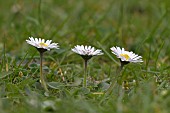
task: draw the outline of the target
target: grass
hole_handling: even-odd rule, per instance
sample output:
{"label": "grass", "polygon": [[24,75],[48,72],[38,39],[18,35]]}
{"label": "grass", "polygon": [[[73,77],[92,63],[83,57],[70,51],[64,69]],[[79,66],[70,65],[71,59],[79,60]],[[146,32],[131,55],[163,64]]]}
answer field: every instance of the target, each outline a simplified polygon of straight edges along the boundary
{"label": "grass", "polygon": [[[50,112],[73,113],[108,113],[112,112],[119,113],[169,113],[170,97],[170,78],[169,74],[170,64],[169,56],[170,50],[169,46],[170,26],[169,0],[145,0],[141,1],[131,0],[126,1],[122,0],[78,0],[47,0],[8,0],[4,1],[0,1],[0,7],[1,11],[0,16],[0,73],[0,113],[36,113],[40,112],[45,113]],[[143,56],[144,63],[138,64],[129,64],[124,68],[119,82],[123,84],[123,90],[116,86],[111,95],[104,97],[103,93],[108,87],[111,79],[116,77],[116,72],[119,66],[119,60],[111,53],[109,48],[113,46],[119,46]],[[55,42],[59,43],[61,49],[49,51],[44,54],[43,70],[49,85],[49,96],[44,95],[44,91],[39,82],[39,54],[35,49],[24,42],[30,36],[51,39]],[[83,68],[83,60],[77,55],[70,51],[76,44],[85,44],[94,46],[103,50],[105,55],[92,58],[88,65],[88,88],[82,88]]]}

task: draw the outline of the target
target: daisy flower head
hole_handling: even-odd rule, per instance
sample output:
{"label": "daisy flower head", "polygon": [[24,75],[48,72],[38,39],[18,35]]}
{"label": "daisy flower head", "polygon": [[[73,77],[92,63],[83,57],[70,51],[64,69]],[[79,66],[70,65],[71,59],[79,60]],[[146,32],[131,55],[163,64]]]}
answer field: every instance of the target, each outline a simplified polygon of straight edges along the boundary
{"label": "daisy flower head", "polygon": [[58,43],[52,43],[51,44],[52,40],[46,40],[45,42],[45,39],[37,38],[29,37],[29,40],[26,40],[27,43],[33,46],[39,51],[40,55],[40,80],[42,87],[46,90],[44,91],[48,92],[48,88],[43,74],[43,67],[42,69],[43,65],[43,53],[48,50],[55,48],[55,49],[59,49]]}
{"label": "daisy flower head", "polygon": [[101,55],[103,55],[103,52],[101,50],[97,49],[93,48],[95,47],[84,45],[86,46],[82,45],[77,45],[71,50],[74,52],[80,55],[84,60],[84,73],[85,71],[84,76],[83,83],[83,87],[87,87],[87,74],[88,76],[87,69],[87,64],[88,60],[94,56]]}
{"label": "daisy flower head", "polygon": [[94,56],[101,55],[103,55],[103,52],[101,50],[97,49],[93,48],[95,47],[84,45],[86,46],[82,45],[77,45],[71,50],[74,52],[78,54],[84,58],[82,59],[86,59],[87,60]]}
{"label": "daisy flower head", "polygon": [[52,40],[46,40],[45,42],[45,39],[37,38],[29,37],[29,40],[26,40],[27,43],[37,48],[39,50],[37,51],[44,52],[51,49],[56,48],[54,49],[59,49],[58,43],[52,43],[51,44]]}
{"label": "daisy flower head", "polygon": [[131,51],[129,52],[130,51],[125,51],[125,49],[124,48],[120,49],[122,48],[116,46],[116,47],[109,48],[111,49],[113,54],[114,54],[118,57],[116,58],[119,58],[121,62],[122,64],[122,62],[126,64],[132,62],[134,63],[143,62],[142,58],[143,57],[139,56]]}

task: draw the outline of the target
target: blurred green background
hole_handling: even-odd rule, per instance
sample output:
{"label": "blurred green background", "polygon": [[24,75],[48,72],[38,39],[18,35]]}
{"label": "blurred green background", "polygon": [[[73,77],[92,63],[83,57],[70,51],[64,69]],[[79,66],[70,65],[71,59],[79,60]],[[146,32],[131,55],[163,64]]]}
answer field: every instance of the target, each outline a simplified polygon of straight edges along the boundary
{"label": "blurred green background", "polygon": [[[4,37],[6,37],[9,44],[7,44],[8,48],[12,51],[22,51],[16,48],[21,48],[26,45],[22,42],[30,36],[43,38],[48,39],[52,39],[67,48],[76,44],[83,44],[96,45],[97,42],[99,42],[105,46],[109,47],[117,45],[125,47],[130,50],[131,49],[133,50],[137,48],[145,52],[149,45],[158,50],[162,42],[166,42],[165,45],[168,45],[169,17],[169,0],[142,0],[144,1],[128,0],[129,1],[121,0],[118,1],[114,0],[53,0],[41,0],[41,5],[39,0],[8,0],[4,1],[0,1],[0,6],[1,10],[0,17],[1,34],[0,36],[1,42]],[[165,46],[165,50],[169,47]]]}
{"label": "blurred green background", "polygon": [[[170,83],[169,69],[170,59],[170,49],[169,45],[170,41],[170,0],[0,0],[0,50],[1,76],[6,75],[0,78],[0,97],[1,95],[0,103],[1,113],[13,112],[20,113],[33,112],[31,113],[44,112],[79,113],[109,113],[113,112],[118,113],[169,113],[170,99],[169,83]],[[136,79],[138,85],[131,87],[129,92],[118,96],[114,95],[111,96],[105,100],[101,101],[103,99],[101,95],[94,95],[93,92],[102,92],[105,85],[109,85],[107,81],[103,86],[98,87],[93,84],[90,88],[90,92],[82,90],[80,84],[76,87],[67,87],[67,84],[75,82],[77,78],[81,78],[83,74],[83,67],[82,60],[79,56],[72,53],[71,50],[77,44],[91,45],[101,49],[104,51],[105,55],[93,59],[89,64],[89,75],[97,82],[103,83],[103,81],[116,75],[117,64],[113,61],[118,61],[115,56],[111,54],[110,49],[113,46],[117,46],[124,47],[126,50],[133,51],[143,57],[144,63],[136,65],[133,64],[126,67],[122,80],[132,81]],[[24,41],[30,36],[43,38],[46,39],[51,39],[55,42],[59,43],[61,50],[53,50],[45,54],[44,68],[48,81],[53,81],[57,82],[57,89],[51,89],[50,92],[51,93],[50,97],[45,97],[42,90],[34,87],[36,79],[39,73],[38,68],[38,52]],[[3,74],[4,70],[9,70],[10,74],[8,73]],[[66,81],[62,81],[63,73]],[[58,87],[64,83],[65,87]],[[5,51],[4,48],[4,41],[5,43]]]}

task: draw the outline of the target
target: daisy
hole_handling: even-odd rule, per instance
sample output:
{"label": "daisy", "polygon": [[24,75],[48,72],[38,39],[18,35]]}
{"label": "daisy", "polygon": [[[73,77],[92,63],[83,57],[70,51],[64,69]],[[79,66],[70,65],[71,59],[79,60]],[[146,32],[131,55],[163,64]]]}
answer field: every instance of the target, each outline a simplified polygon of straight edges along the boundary
{"label": "daisy", "polygon": [[88,60],[92,58],[93,56],[102,55],[103,55],[103,52],[101,50],[97,49],[95,49],[95,48],[91,46],[87,46],[86,44],[86,46],[82,45],[78,45],[76,46],[71,50],[74,52],[78,54],[84,59],[84,63],[85,71],[83,85],[85,88],[87,85],[86,81],[87,73],[87,64]]}
{"label": "daisy", "polygon": [[52,43],[51,44],[52,40],[49,40],[45,41],[45,39],[37,38],[29,37],[29,40],[26,40],[27,43],[33,46],[39,51],[40,55],[40,80],[43,87],[46,91],[47,93],[48,91],[47,86],[43,75],[42,72],[42,65],[43,53],[47,51],[48,50],[49,52],[49,50],[54,48],[55,49],[59,49],[58,43]]}
{"label": "daisy", "polygon": [[121,62],[121,66],[123,67],[124,65],[129,63],[132,62],[134,63],[143,62],[142,58],[143,57],[139,56],[131,51],[129,52],[130,51],[125,51],[125,49],[124,48],[120,49],[122,48],[116,46],[116,47],[109,48],[113,51],[111,52],[117,56],[117,58],[119,58]]}
{"label": "daisy", "polygon": [[52,40],[49,40],[45,41],[45,39],[37,38],[29,37],[29,40],[26,40],[27,43],[35,47],[40,51],[48,51],[46,50],[50,51],[49,50],[54,48],[55,49],[59,49],[58,46],[59,48],[58,43],[52,43],[51,44]]}
{"label": "daisy", "polygon": [[114,47],[110,48],[113,54],[115,54],[117,57],[118,58],[120,59],[121,65],[120,70],[117,71],[117,77],[116,75],[115,79],[113,79],[109,88],[107,89],[106,94],[107,95],[111,93],[113,91],[114,87],[116,84],[115,80],[117,80],[118,83],[118,78],[117,78],[121,73],[122,68],[123,70],[123,66],[131,62],[135,63],[142,62],[143,62],[142,58],[143,57],[139,56],[131,51],[129,52],[130,51],[125,51],[125,50],[124,48],[120,49],[122,48],[115,46],[117,47]]}
{"label": "daisy", "polygon": [[93,48],[95,47],[80,45],[75,46],[72,50],[74,52],[80,55],[80,57],[81,55],[83,59],[88,60],[94,56],[101,55],[103,55],[102,51],[98,49]]}

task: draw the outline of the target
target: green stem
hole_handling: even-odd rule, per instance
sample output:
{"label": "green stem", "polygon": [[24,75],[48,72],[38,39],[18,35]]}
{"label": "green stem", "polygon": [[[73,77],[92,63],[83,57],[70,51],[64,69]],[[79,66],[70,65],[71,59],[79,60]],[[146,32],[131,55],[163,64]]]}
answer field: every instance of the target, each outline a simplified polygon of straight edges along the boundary
{"label": "green stem", "polygon": [[84,76],[83,83],[83,87],[87,87],[87,61],[89,60],[84,60]]}
{"label": "green stem", "polygon": [[48,92],[48,89],[43,75],[42,64],[43,56],[43,52],[40,52],[40,80],[42,85],[46,92]]}

